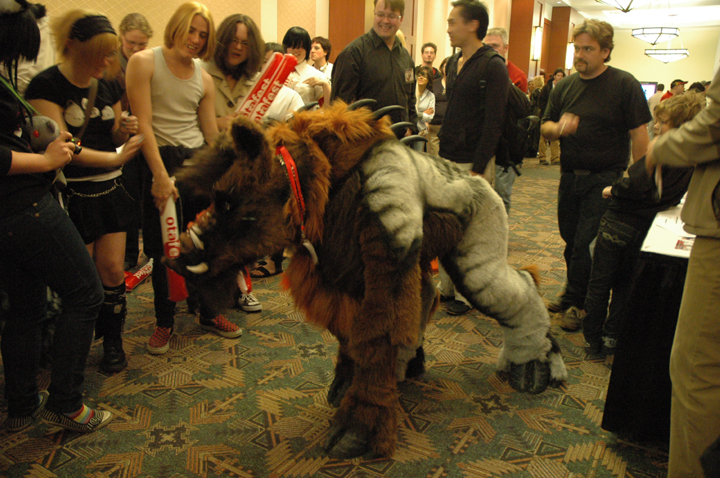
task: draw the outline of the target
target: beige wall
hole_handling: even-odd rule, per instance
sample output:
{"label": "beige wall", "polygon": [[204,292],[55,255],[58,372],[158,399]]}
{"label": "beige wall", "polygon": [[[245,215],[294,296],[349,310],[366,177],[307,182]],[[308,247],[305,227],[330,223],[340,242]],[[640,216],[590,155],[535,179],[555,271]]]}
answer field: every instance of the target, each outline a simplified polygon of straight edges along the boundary
{"label": "beige wall", "polygon": [[[667,86],[675,79],[681,79],[692,82],[703,80],[711,80],[718,66],[717,58],[720,39],[720,26],[714,27],[681,28],[680,37],[684,48],[689,50],[690,57],[678,61],[665,64],[657,60],[645,56],[644,51],[653,47],[649,44],[631,36],[631,30],[616,30],[614,37],[615,45],[609,64],[617,68],[631,72],[639,81],[656,81]],[[679,48],[681,42],[677,39],[672,42],[672,48]],[[663,43],[657,48],[665,48],[668,43]]]}
{"label": "beige wall", "polygon": [[277,39],[280,44],[284,36],[288,29],[294,26],[299,26],[307,30],[311,38],[315,37],[316,23],[316,0],[277,0]]}

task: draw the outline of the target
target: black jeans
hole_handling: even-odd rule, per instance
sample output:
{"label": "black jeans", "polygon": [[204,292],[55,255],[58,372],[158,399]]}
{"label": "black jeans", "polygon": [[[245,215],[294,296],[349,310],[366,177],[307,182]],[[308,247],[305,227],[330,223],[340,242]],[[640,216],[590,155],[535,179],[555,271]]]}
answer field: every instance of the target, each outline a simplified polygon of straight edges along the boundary
{"label": "black jeans", "polygon": [[29,416],[37,406],[38,392],[36,377],[41,351],[42,327],[46,317],[46,291],[48,286],[62,298],[62,311],[56,324],[52,352],[52,367],[47,408],[57,413],[71,413],[82,407],[81,386],[84,380],[84,370],[92,339],[96,320],[104,298],[103,288],[95,266],[77,230],[66,213],[49,194],[22,212],[0,219],[0,269],[10,301],[10,308],[1,341],[5,380],[5,393],[8,403],[8,416],[13,417]]}
{"label": "black jeans", "polygon": [[[620,320],[632,286],[635,266],[642,244],[647,232],[647,227],[639,229],[619,221],[605,216],[601,219],[594,250],[591,274],[585,303],[586,315],[583,320],[583,333],[588,343],[598,344],[603,336],[617,338],[620,327]],[[608,303],[612,289],[612,299],[608,315]]]}
{"label": "black jeans", "polygon": [[597,234],[600,220],[610,201],[602,197],[602,190],[613,183],[622,173],[621,169],[596,173],[578,174],[571,172],[563,172],[560,179],[558,197],[558,223],[561,236],[566,243],[564,254],[567,270],[566,288],[561,301],[565,307],[575,306],[583,310],[589,280],[592,262],[590,246]]}

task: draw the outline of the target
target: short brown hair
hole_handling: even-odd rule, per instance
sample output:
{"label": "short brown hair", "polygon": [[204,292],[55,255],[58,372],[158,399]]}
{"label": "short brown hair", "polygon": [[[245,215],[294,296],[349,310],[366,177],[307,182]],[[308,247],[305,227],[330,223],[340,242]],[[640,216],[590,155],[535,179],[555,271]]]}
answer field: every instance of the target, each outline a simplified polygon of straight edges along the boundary
{"label": "short brown hair", "polygon": [[592,38],[597,41],[601,49],[608,49],[609,53],[604,62],[610,61],[611,57],[611,53],[614,47],[613,37],[614,35],[614,29],[609,23],[595,19],[585,20],[581,25],[575,27],[573,31],[573,39],[584,33],[588,34]]}
{"label": "short brown hair", "polygon": [[654,110],[655,118],[660,114],[667,115],[670,123],[673,128],[678,128],[684,123],[693,119],[702,109],[705,105],[705,98],[693,91],[689,91],[681,95],[675,95],[657,105]]}
{"label": "short brown hair", "polygon": [[213,56],[215,48],[215,29],[213,20],[208,8],[203,4],[196,2],[189,2],[180,5],[167,23],[164,34],[164,44],[167,48],[171,48],[178,42],[185,39],[189,33],[191,24],[195,15],[199,15],[208,22],[208,36],[206,44],[198,54],[199,58],[205,61],[210,60]]}
{"label": "short brown hair", "polygon": [[[405,0],[384,0],[384,4],[386,8],[390,8],[391,11],[400,11],[400,16],[404,16],[405,4]],[[374,7],[377,7],[378,0],[374,0]]]}
{"label": "short brown hair", "polygon": [[317,36],[311,39],[311,45],[314,43],[318,43],[326,54],[326,60],[329,60],[332,48],[329,39],[319,36]]}

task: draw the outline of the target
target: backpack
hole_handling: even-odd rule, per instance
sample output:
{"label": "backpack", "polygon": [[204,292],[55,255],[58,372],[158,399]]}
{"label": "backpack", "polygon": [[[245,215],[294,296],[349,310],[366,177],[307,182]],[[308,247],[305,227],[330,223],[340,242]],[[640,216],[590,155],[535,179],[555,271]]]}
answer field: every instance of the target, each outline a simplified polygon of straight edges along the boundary
{"label": "backpack", "polygon": [[[496,151],[496,164],[507,168],[512,167],[519,176],[520,172],[514,166],[521,164],[530,145],[530,130],[532,125],[537,123],[537,117],[533,117],[531,105],[527,95],[510,81],[507,103],[501,136]],[[480,66],[483,70],[483,76],[485,76],[488,63],[492,57],[499,54],[493,50],[489,50],[480,58]]]}

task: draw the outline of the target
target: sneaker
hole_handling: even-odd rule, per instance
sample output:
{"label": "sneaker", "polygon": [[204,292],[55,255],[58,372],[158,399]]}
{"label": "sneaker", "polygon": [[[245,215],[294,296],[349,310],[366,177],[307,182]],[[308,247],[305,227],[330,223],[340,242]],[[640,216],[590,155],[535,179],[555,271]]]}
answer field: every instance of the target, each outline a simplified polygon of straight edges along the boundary
{"label": "sneaker", "polygon": [[602,337],[603,342],[602,347],[602,351],[607,355],[614,355],[617,345],[617,339],[606,336]]}
{"label": "sneaker", "polygon": [[73,431],[84,433],[90,433],[106,426],[113,419],[113,415],[110,411],[93,410],[94,414],[93,418],[87,424],[82,424],[75,421],[61,413],[57,413],[44,409],[40,416],[43,422]]}
{"label": "sneaker", "polygon": [[560,321],[560,326],[563,330],[571,332],[578,331],[581,327],[583,319],[586,313],[582,310],[575,306],[570,306],[565,312],[562,317]]}
{"label": "sneaker", "polygon": [[563,302],[562,299],[555,300],[557,301],[552,302],[547,305],[547,310],[551,312],[557,313],[566,311],[571,306],[568,304]]}
{"label": "sneaker", "polygon": [[238,304],[240,308],[244,311],[249,312],[257,312],[262,310],[262,305],[256,297],[251,293],[246,294],[241,294],[238,300]]}
{"label": "sneaker", "polygon": [[468,304],[459,300],[450,301],[446,307],[447,314],[455,316],[463,315],[470,311],[473,308]]}
{"label": "sneaker", "polygon": [[166,353],[169,349],[169,341],[172,335],[173,328],[156,327],[148,343],[147,349],[150,354],[159,355]]}
{"label": "sneaker", "polygon": [[200,320],[200,324],[203,329],[209,330],[227,338],[236,338],[242,336],[242,329],[228,320],[222,315],[218,315],[216,318],[210,321],[206,321]]}
{"label": "sneaker", "polygon": [[39,402],[37,407],[29,416],[15,417],[8,417],[8,418],[5,424],[5,430],[12,432],[18,432],[23,430],[30,426],[34,421],[35,418],[43,411],[49,397],[49,393],[45,390],[38,393]]}

